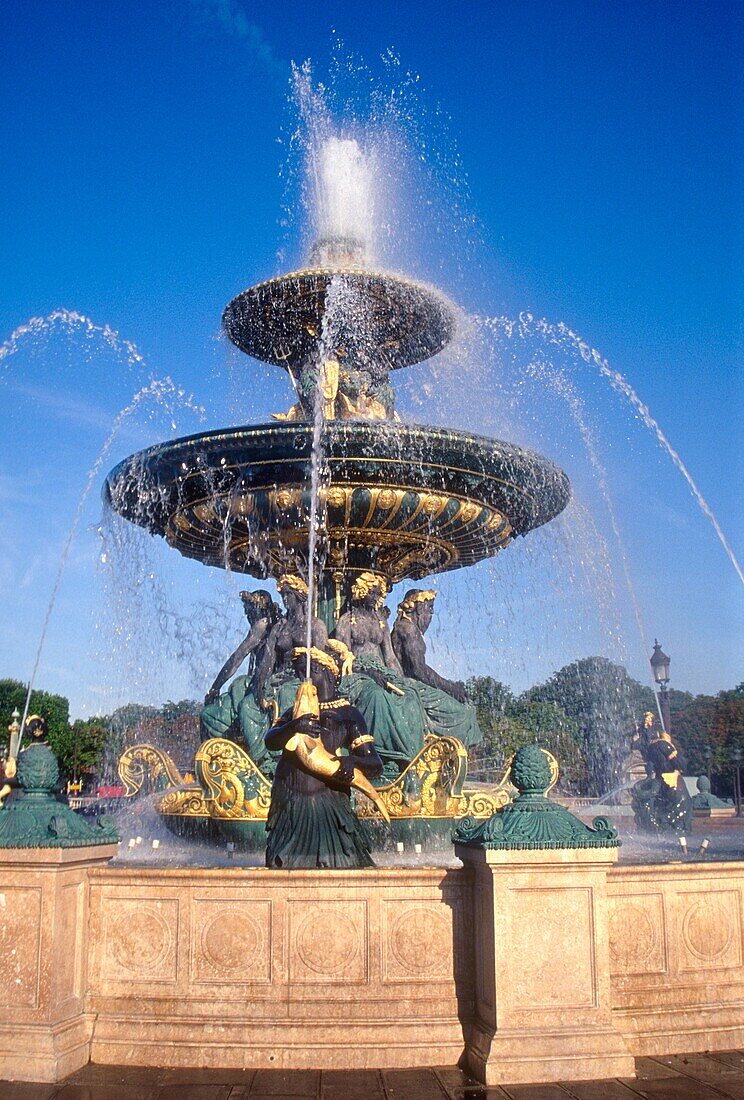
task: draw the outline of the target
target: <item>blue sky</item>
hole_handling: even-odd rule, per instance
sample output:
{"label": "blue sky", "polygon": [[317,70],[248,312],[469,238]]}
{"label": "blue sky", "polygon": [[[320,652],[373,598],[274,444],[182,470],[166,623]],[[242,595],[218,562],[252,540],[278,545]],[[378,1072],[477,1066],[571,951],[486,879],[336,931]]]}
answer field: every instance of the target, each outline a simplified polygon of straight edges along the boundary
{"label": "blue sky", "polygon": [[[318,75],[327,72],[337,38],[370,69],[341,64],[331,83],[336,99],[364,103],[368,87],[398,86],[413,183],[399,182],[405,235],[398,252],[401,265],[440,284],[473,314],[516,317],[524,309],[579,332],[640,394],[689,468],[740,558],[744,555],[741,515],[742,71],[743,7],[738,3],[511,2],[267,4],[217,0],[112,3],[0,3],[7,34],[0,78],[2,140],[0,342],[26,320],[65,306],[111,327],[140,348],[147,366],[130,365],[98,337],[55,331],[42,340],[25,339],[0,364],[4,389],[0,470],[0,591],[6,624],[0,644],[0,674],[28,679],[63,544],[85,482],[114,417],[149,375],[171,377],[206,406],[206,425],[259,420],[290,402],[284,381],[231,353],[218,338],[220,310],[239,289],[302,260],[302,217],[298,204],[296,164],[288,140],[297,119],[288,100],[289,62],[311,58]],[[563,463],[609,548],[616,595],[575,596],[579,565],[563,561],[558,537],[510,548],[490,570],[439,579],[441,612],[432,639],[437,660],[459,674],[490,671],[522,688],[570,659],[602,650],[645,677],[644,656],[604,500],[562,403],[527,381],[520,409],[491,398],[501,382],[513,399],[530,356],[500,345],[474,385],[473,406],[447,380],[447,365],[413,369],[400,400],[416,418],[463,425],[531,444]],[[127,583],[110,581],[96,533],[102,474],[114,460],[141,445],[198,429],[192,412],[155,410],[127,421],[91,490],[51,619],[37,683],[70,696],[75,713],[91,712],[135,697],[155,700],[199,692],[211,662],[230,651],[241,630],[234,582],[144,543],[127,546]],[[713,692],[742,680],[742,584],[678,474],[631,412],[596,373],[571,362],[609,483],[645,632],[672,653],[674,685]],[[196,655],[183,641],[185,624],[208,639]],[[134,624],[116,611],[133,586]],[[432,381],[437,400],[420,401]]]}

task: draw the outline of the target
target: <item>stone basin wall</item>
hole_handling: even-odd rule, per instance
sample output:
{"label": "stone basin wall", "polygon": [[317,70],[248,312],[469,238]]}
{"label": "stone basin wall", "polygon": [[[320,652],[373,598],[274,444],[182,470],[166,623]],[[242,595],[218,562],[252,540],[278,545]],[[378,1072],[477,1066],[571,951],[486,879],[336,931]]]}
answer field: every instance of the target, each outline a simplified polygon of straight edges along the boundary
{"label": "stone basin wall", "polygon": [[[257,869],[150,868],[101,863],[101,851],[65,855],[24,851],[0,852],[0,1079],[58,1080],[87,1062],[234,1067],[399,1067],[457,1063],[476,1025],[476,938],[489,932],[475,923],[474,869],[397,868],[339,872],[286,872]],[[587,890],[593,941],[573,934],[575,961],[565,972],[590,973],[598,989],[608,978],[599,972],[609,964],[610,1023],[629,1055],[744,1048],[744,862],[608,867],[605,888]],[[507,1000],[512,1010],[535,1003],[534,988],[523,987],[513,966]],[[521,917],[535,926],[535,952],[545,940],[540,908]],[[514,872],[545,877],[539,866],[520,865],[516,851]],[[552,872],[575,884],[570,867]],[[500,944],[490,928],[498,969]],[[497,974],[495,1012],[498,1027],[499,991]],[[536,1057],[545,1037],[534,1039]]]}

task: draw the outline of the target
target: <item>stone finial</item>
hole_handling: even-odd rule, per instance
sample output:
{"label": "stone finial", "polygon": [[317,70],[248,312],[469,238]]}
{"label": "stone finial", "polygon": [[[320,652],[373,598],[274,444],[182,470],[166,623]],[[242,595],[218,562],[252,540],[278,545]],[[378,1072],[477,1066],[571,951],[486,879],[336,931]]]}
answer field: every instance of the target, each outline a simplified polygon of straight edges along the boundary
{"label": "stone finial", "polygon": [[534,745],[521,747],[512,759],[509,776],[519,793],[514,801],[484,821],[464,817],[453,833],[453,842],[470,847],[513,850],[546,849],[613,848],[620,845],[616,829],[607,818],[596,817],[591,828],[561,805],[549,799],[546,794],[557,774],[557,763],[551,753]]}
{"label": "stone finial", "polygon": [[44,726],[41,731],[31,731],[36,739],[19,756],[17,766],[18,789],[14,790],[11,799],[0,810],[0,848],[68,848],[117,843],[119,839],[112,821],[102,818],[93,826],[54,796],[59,780],[59,767],[54,752],[46,742],[39,739],[45,732]]}

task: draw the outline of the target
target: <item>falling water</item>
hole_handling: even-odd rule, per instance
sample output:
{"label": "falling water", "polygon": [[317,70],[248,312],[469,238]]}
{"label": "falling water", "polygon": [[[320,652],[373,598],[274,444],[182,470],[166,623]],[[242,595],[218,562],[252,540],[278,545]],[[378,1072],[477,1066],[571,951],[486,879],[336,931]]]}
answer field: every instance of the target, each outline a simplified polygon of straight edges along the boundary
{"label": "falling water", "polygon": [[[21,737],[25,725],[33,689],[51,617],[66,564],[88,497],[103,463],[118,435],[122,426],[144,401],[151,398],[161,402],[170,399],[169,406],[177,404],[203,415],[203,408],[195,404],[194,399],[177,386],[167,377],[161,380],[154,380],[139,390],[125,408],[120,411],[114,421],[110,432],[89,472],[70,527],[61,555],[47,607],[28,685],[21,724]],[[143,362],[140,356],[137,362]]]}
{"label": "falling water", "polygon": [[29,341],[37,342],[40,338],[61,329],[71,334],[80,332],[87,340],[98,338],[118,354],[123,356],[130,366],[144,366],[144,359],[135,344],[119,335],[119,333],[106,324],[102,326],[96,324],[88,317],[76,311],[59,308],[43,318],[35,316],[16,328],[0,346],[0,362],[15,354]]}
{"label": "falling water", "polygon": [[521,313],[518,322],[504,318],[487,319],[485,323],[511,336],[515,331],[522,337],[534,331],[550,342],[569,346],[577,352],[583,361],[597,368],[601,376],[608,380],[613,390],[625,397],[636,411],[647,428],[651,431],[683,477],[703,513],[710,522],[740,580],[744,583],[744,573],[715,515],[700,491],[692,476],[678,453],[671,444],[647,406],[621,373],[611,368],[607,360],[564,323],[553,324],[543,319],[536,321],[531,313]]}

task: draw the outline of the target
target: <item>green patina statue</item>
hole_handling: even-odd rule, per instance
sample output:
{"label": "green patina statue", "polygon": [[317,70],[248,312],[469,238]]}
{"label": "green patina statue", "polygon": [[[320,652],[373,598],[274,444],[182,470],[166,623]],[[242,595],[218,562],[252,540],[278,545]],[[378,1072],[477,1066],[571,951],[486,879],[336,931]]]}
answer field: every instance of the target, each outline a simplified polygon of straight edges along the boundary
{"label": "green patina statue", "polygon": [[693,810],[700,811],[724,809],[729,809],[733,810],[734,804],[731,799],[722,799],[713,794],[711,788],[711,783],[707,776],[701,776],[696,780],[697,792],[691,799]]}
{"label": "green patina statue", "polygon": [[11,756],[6,766],[6,775],[18,785],[0,811],[0,848],[67,848],[116,843],[119,838],[112,822],[102,818],[93,826],[56,797],[60,776],[57,760],[46,738],[46,721],[36,714],[26,719],[24,731],[32,741],[18,756],[17,761]]}
{"label": "green patina statue", "polygon": [[502,850],[613,848],[620,844],[615,827],[605,818],[596,817],[591,827],[582,822],[564,807],[548,798],[547,794],[557,780],[558,766],[553,755],[535,745],[527,745],[518,750],[510,764],[509,777],[519,793],[513,802],[483,821],[465,817],[453,832],[454,843],[478,848]]}
{"label": "green patina statue", "polygon": [[683,779],[683,774],[686,764],[666,730],[657,731],[657,721],[653,712],[647,712],[636,743],[646,764],[647,777],[634,784],[631,793],[635,820],[639,829],[650,832],[671,832],[682,835],[690,832],[692,827],[692,804]]}
{"label": "green patina statue", "polygon": [[[351,805],[349,793],[352,786],[376,801],[377,795],[368,780],[382,774],[382,763],[360,712],[338,693],[340,666],[326,651],[311,649],[310,681],[302,683],[294,704],[265,735],[267,749],[282,753],[274,776],[267,825],[266,866],[277,869],[372,867],[369,840]],[[299,679],[306,672],[307,648],[296,647],[292,661]]]}

